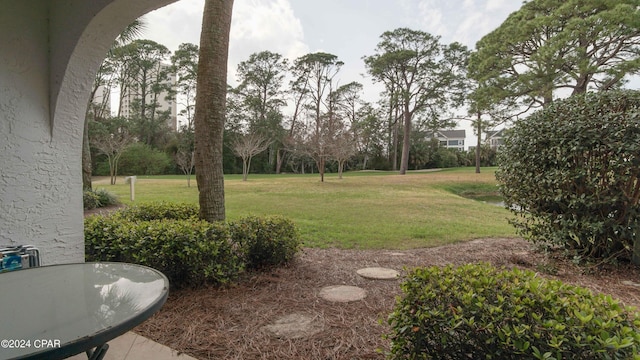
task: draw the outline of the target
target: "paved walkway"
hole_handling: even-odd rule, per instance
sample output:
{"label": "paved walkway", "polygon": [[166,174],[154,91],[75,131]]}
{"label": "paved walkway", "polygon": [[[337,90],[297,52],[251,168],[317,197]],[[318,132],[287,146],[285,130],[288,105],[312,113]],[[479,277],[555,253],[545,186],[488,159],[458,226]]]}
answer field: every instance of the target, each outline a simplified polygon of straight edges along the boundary
{"label": "paved walkway", "polygon": [[[139,335],[129,332],[109,342],[109,347],[104,360],[197,360],[185,354],[179,354],[170,348]],[[75,360],[87,360],[86,354],[82,353],[74,356],[68,359]]]}

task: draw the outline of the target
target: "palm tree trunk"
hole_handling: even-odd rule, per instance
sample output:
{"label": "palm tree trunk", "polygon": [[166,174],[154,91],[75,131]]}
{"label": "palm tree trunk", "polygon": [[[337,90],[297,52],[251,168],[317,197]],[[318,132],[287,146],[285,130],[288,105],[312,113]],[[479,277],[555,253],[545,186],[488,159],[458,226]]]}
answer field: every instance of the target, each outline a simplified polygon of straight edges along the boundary
{"label": "palm tree trunk", "polygon": [[196,177],[199,193],[200,217],[205,220],[212,222],[225,220],[223,157],[223,134],[225,118],[227,83],[227,67],[229,40],[233,0],[205,0],[200,46],[196,103],[194,119],[195,131],[195,155]]}

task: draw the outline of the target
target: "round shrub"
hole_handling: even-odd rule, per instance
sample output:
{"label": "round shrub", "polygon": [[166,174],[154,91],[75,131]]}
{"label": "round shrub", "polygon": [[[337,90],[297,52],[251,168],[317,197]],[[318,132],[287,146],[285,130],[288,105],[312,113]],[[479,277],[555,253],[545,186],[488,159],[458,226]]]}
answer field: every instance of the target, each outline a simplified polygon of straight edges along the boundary
{"label": "round shrub", "polygon": [[97,208],[101,207],[100,200],[97,194],[94,192],[90,190],[84,190],[83,193],[83,206],[84,210],[88,210]]}
{"label": "round shrub", "polygon": [[120,203],[116,195],[113,194],[104,189],[89,189],[83,191],[83,206],[84,210],[88,210],[107,206],[120,204]]}
{"label": "round shrub", "polygon": [[590,257],[614,257],[628,259],[632,257],[633,239],[640,230],[638,219],[640,214],[640,93],[636,91],[611,91],[572,97],[559,101],[519,122],[507,132],[504,145],[500,151],[500,169],[496,174],[506,206],[517,216],[511,221],[521,235],[537,243],[564,247],[577,251],[579,255]]}
{"label": "round shrub", "polygon": [[297,229],[292,221],[278,216],[270,217],[247,217],[230,224],[231,234],[233,241],[237,244],[245,258],[247,268],[256,269],[286,264],[292,260],[299,249],[300,249],[301,243]]}
{"label": "round shrub", "polygon": [[452,266],[415,269],[407,275],[401,286],[404,295],[398,299],[395,309],[388,319],[392,332],[387,336],[391,341],[390,359],[638,359],[640,348],[640,315],[630,308],[625,308],[609,296],[593,294],[587,289],[540,278],[530,271],[497,269],[488,264],[471,264],[456,268]]}

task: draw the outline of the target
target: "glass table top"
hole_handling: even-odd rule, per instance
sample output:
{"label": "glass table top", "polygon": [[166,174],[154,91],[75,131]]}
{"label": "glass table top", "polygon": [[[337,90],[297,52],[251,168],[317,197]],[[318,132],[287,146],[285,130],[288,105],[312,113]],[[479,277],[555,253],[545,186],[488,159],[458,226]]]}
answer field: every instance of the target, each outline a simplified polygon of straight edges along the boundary
{"label": "glass table top", "polygon": [[45,352],[64,353],[62,349],[72,347],[71,352],[78,353],[123,334],[155,313],[167,300],[169,284],[167,278],[159,271],[146,267],[123,263],[83,263],[39,267],[0,274],[0,325],[0,358],[19,358],[29,354]]}

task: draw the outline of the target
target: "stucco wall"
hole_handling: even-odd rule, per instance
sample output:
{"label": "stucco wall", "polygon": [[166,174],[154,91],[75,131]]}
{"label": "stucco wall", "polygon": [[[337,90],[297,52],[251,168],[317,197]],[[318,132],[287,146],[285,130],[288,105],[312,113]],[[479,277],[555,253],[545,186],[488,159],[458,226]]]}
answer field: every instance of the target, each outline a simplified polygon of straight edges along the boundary
{"label": "stucco wall", "polygon": [[84,261],[84,251],[81,170],[81,153],[84,113],[91,85],[97,69],[114,38],[131,21],[149,11],[171,2],[171,0],[29,0],[3,0],[0,15],[0,244],[32,244],[41,249],[43,265]]}
{"label": "stucco wall", "polygon": [[81,230],[82,218],[78,208],[81,204],[81,198],[71,195],[77,183],[69,176],[69,157],[77,134],[54,138],[52,132],[49,102],[49,83],[48,12],[45,6],[32,7],[31,2],[11,2],[10,11],[0,11],[0,222],[0,244],[34,244],[43,249],[45,263],[50,263],[59,256],[61,261],[81,260],[83,255]]}

